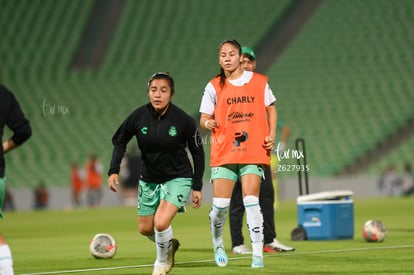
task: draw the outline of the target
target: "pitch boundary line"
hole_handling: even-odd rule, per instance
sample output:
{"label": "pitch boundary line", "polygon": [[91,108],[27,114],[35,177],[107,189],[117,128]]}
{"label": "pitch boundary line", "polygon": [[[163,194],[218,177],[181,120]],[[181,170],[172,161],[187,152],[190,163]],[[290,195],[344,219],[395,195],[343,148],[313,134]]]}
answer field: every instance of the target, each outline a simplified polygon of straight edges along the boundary
{"label": "pitch boundary line", "polygon": [[[414,248],[414,243],[409,245],[392,246],[370,247],[357,248],[343,249],[339,249],[320,251],[297,252],[287,253],[281,253],[265,254],[264,256],[265,258],[276,257],[297,256],[310,255],[330,253],[352,252],[361,251],[376,250],[391,249]],[[154,264],[141,264],[143,265],[125,266],[113,267],[97,268],[93,268],[73,270],[65,270],[57,271],[41,272],[33,273],[17,274],[20,275],[40,275],[63,274],[76,273],[85,272],[100,271],[117,270],[124,269],[137,268],[152,267]],[[199,260],[183,262],[176,262],[175,265],[183,265],[188,264],[199,263],[214,262],[214,259],[207,260]],[[229,258],[229,261],[233,261],[245,259],[250,259],[252,256],[246,256],[242,257],[233,257]]]}

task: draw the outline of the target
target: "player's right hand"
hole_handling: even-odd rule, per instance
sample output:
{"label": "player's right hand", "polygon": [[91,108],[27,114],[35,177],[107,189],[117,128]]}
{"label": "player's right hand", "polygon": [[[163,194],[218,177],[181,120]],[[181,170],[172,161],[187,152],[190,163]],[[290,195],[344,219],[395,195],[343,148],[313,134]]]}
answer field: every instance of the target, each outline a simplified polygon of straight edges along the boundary
{"label": "player's right hand", "polygon": [[113,192],[117,192],[117,190],[116,185],[120,185],[119,178],[118,174],[111,174],[109,177],[107,183],[108,181],[108,186]]}
{"label": "player's right hand", "polygon": [[219,124],[216,120],[212,119],[208,119],[207,121],[206,119],[205,125],[205,129],[208,130],[213,130],[218,127],[219,127]]}

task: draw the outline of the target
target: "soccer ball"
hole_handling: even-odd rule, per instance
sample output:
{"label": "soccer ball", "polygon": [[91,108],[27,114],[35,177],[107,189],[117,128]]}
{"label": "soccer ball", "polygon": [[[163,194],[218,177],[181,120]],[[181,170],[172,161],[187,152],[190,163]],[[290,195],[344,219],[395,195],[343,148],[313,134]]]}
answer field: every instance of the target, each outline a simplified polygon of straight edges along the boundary
{"label": "soccer ball", "polygon": [[115,240],[111,235],[104,233],[99,233],[94,236],[90,243],[89,248],[90,252],[95,258],[100,259],[109,259],[115,256],[117,248],[115,241]]}
{"label": "soccer ball", "polygon": [[378,220],[370,220],[366,221],[363,227],[362,234],[365,240],[369,242],[380,242],[384,241],[385,238],[387,233],[384,223]]}

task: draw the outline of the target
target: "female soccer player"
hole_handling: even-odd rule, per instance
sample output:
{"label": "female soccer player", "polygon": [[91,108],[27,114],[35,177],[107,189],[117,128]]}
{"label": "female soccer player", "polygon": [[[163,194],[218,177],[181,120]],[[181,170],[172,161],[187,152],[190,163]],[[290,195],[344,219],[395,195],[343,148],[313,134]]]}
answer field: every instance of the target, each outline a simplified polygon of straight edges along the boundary
{"label": "female soccer player", "polygon": [[[160,72],[153,75],[148,82],[148,94],[150,102],[138,108],[128,116],[115,133],[112,139],[114,148],[110,165],[108,183],[109,188],[116,193],[119,182],[119,176],[120,164],[128,143],[132,137],[136,137],[141,153],[142,160],[138,199],[138,223],[140,233],[155,241],[157,256],[154,266],[153,274],[164,274],[170,271],[174,264],[174,255],[179,246],[179,241],[173,238],[171,223],[178,210],[183,208],[192,189],[193,207],[200,208],[202,198],[202,178],[204,170],[204,152],[195,121],[187,114],[171,102],[174,91],[174,79],[167,73]],[[194,171],[187,155],[186,148],[187,146],[192,156]]]}
{"label": "female soccer player", "polygon": [[[22,110],[18,101],[15,97],[12,92],[8,90],[5,86],[0,85],[0,140],[2,140],[5,126],[9,127],[13,133],[12,137],[8,138],[2,144],[2,149],[0,149],[0,218],[3,218],[2,210],[6,191],[5,162],[4,154],[8,153],[28,140],[32,134],[32,130],[29,122],[26,118]],[[14,275],[12,254],[10,248],[2,234],[0,234],[0,274],[5,275]]]}
{"label": "female soccer player", "polygon": [[216,265],[221,266],[226,266],[228,261],[222,236],[223,227],[230,202],[234,185],[238,178],[240,178],[243,192],[243,201],[246,211],[246,215],[253,252],[251,268],[263,268],[263,219],[259,203],[260,182],[263,175],[263,165],[269,165],[270,159],[270,151],[273,147],[276,133],[277,112],[274,104],[275,98],[267,82],[267,77],[257,73],[245,71],[241,68],[242,57],[240,44],[235,40],[224,40],[219,47],[219,63],[221,67],[220,73],[208,83],[205,89],[200,108],[200,125],[206,129],[212,131],[210,165],[212,169],[211,178],[213,182],[213,203],[210,213],[210,225],[212,234]]}

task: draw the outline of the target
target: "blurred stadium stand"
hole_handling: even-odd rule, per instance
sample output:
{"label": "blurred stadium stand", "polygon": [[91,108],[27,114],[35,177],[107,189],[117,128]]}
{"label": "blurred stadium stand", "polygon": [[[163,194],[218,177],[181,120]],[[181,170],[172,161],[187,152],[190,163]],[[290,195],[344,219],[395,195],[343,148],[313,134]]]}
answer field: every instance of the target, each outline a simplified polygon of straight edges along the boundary
{"label": "blurred stadium stand", "polygon": [[280,100],[278,107],[279,112],[292,129],[292,137],[304,137],[307,142],[308,161],[311,166],[311,173],[315,175],[334,175],[340,173],[357,160],[364,159],[368,162],[358,164],[364,168],[363,172],[378,174],[384,163],[391,161],[397,166],[402,167],[402,163],[413,160],[414,146],[409,146],[413,137],[412,127],[408,139],[401,135],[401,140],[394,138],[394,145],[402,145],[406,150],[396,150],[399,154],[393,158],[386,156],[382,158],[363,158],[367,154],[371,154],[376,145],[405,125],[414,115],[414,80],[410,74],[414,67],[414,58],[412,48],[414,44],[414,34],[411,30],[414,25],[414,1],[381,1],[323,1],[319,7],[295,39],[267,72]]}
{"label": "blurred stadium stand", "polygon": [[[255,45],[291,1],[265,1],[261,6],[248,1],[152,1],[126,1],[119,21],[106,55],[98,70],[89,69],[71,70],[72,59],[93,11],[94,1],[75,0],[71,1],[40,0],[28,1],[0,0],[0,24],[2,31],[1,49],[0,53],[2,62],[0,81],[14,91],[33,126],[33,138],[16,153],[7,156],[8,166],[7,174],[11,187],[36,186],[40,180],[49,185],[69,186],[69,169],[72,162],[83,163],[88,155],[94,151],[107,169],[112,151],[111,137],[116,128],[129,113],[138,106],[147,102],[146,87],[148,78],[156,71],[169,71],[175,79],[177,92],[173,100],[191,114],[197,114],[200,100],[205,84],[218,72],[217,49],[219,43],[229,37],[235,37],[242,43]],[[59,109],[66,110],[70,113],[59,113]]]}
{"label": "blurred stadium stand", "polygon": [[[249,0],[227,1],[196,1],[126,0],[114,32],[98,69],[70,69],[74,56],[94,8],[94,1],[75,0],[67,1],[43,0],[0,0],[0,23],[2,34],[0,45],[1,68],[0,82],[12,89],[32,123],[34,137],[16,153],[7,155],[7,176],[12,187],[35,186],[40,180],[51,186],[69,186],[69,169],[72,162],[83,164],[89,153],[95,153],[105,166],[106,172],[112,150],[111,137],[115,129],[132,110],[147,101],[146,81],[156,71],[169,71],[176,81],[176,94],[173,101],[197,118],[202,92],[209,79],[218,73],[217,48],[222,40],[233,37],[243,44],[259,49],[263,48],[260,44],[291,5],[298,2],[293,0],[253,2]],[[279,113],[292,130],[291,149],[295,137],[305,137],[312,175],[325,176],[337,174],[397,129],[408,119],[414,116],[414,82],[412,75],[414,68],[413,48],[414,44],[414,2],[407,0],[386,1],[382,0],[344,1],[325,0],[288,46],[266,71],[278,100]],[[388,155],[378,159],[362,172],[376,175],[389,160],[398,165],[412,158],[414,151],[412,136]]]}

